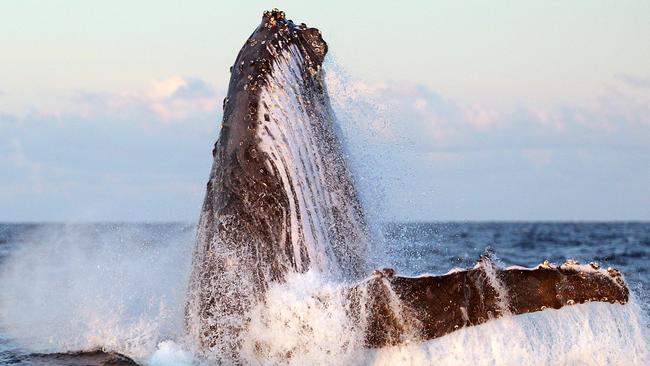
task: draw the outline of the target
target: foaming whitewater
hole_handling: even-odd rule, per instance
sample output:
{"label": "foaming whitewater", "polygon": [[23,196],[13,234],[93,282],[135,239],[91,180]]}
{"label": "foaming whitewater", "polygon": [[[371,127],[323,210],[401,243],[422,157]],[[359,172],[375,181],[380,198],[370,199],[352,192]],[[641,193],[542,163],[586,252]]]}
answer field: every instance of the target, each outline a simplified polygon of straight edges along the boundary
{"label": "foaming whitewater", "polygon": [[28,241],[13,249],[1,265],[0,290],[1,328],[11,339],[30,352],[48,353],[102,349],[122,353],[142,362],[156,350],[159,342],[166,339],[178,339],[183,333],[183,306],[186,294],[186,285],[191,255],[192,227],[171,231],[164,236],[144,234],[156,228],[149,227],[75,224],[62,226],[53,224],[31,232]]}
{"label": "foaming whitewater", "polygon": [[286,283],[273,285],[269,290],[265,304],[260,304],[251,312],[251,322],[242,351],[243,358],[249,363],[276,364],[293,364],[298,365],[307,364],[332,363],[351,364],[362,349],[364,340],[362,325],[354,322],[349,316],[349,303],[341,291],[342,287],[340,283],[330,282],[316,271],[310,271],[304,274],[292,274]]}
{"label": "foaming whitewater", "polygon": [[634,300],[624,306],[604,303],[591,303],[515,316],[506,316],[478,326],[468,327],[434,340],[377,349],[364,348],[362,325],[351,321],[347,314],[346,301],[341,296],[342,284],[329,282],[313,271],[303,274],[293,274],[285,284],[276,284],[270,288],[265,305],[259,305],[252,313],[251,327],[247,333],[242,355],[246,363],[270,365],[293,365],[316,364],[329,365],[352,364],[385,365],[429,365],[433,364],[452,365],[645,365],[650,359],[645,326],[640,309]]}
{"label": "foaming whitewater", "polygon": [[615,305],[599,303],[590,303],[567,307],[557,310],[549,310],[513,317],[504,317],[478,326],[465,328],[433,341],[371,351],[366,359],[370,364],[383,365],[408,364],[412,365],[449,364],[470,365],[646,365],[649,357],[645,331],[642,327],[640,308],[635,304]]}

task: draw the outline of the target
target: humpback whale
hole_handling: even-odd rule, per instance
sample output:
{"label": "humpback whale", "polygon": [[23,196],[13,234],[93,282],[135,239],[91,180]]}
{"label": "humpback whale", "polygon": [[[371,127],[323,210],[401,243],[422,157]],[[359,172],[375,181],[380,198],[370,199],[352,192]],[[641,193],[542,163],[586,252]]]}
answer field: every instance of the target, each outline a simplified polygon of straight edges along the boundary
{"label": "humpback whale", "polygon": [[299,273],[314,269],[340,279],[358,278],[367,271],[364,259],[369,248],[369,237],[363,213],[335,130],[333,113],[328,100],[323,80],[322,63],[328,50],[319,30],[296,24],[285,18],[284,13],[276,10],[264,13],[262,22],[246,42],[235,61],[227,95],[223,104],[223,120],[220,134],[213,151],[214,161],[198,226],[197,242],[187,310],[189,329],[205,347],[228,343],[223,351],[235,354],[246,320],[242,315],[263,297],[269,282],[283,280],[289,271]]}
{"label": "humpback whale", "polygon": [[282,12],[276,9],[263,13],[262,21],[245,43],[232,66],[227,96],[223,103],[223,119],[220,134],[212,152],[214,160],[199,221],[186,307],[186,328],[191,338],[206,352],[215,351],[226,358],[236,360],[250,320],[248,314],[254,306],[264,303],[265,294],[271,284],[284,282],[290,273],[303,273],[311,269],[346,284],[342,290],[346,298],[348,315],[362,330],[366,347],[379,347],[439,337],[463,327],[480,324],[496,318],[593,301],[625,304],[630,292],[616,269],[603,269],[594,263],[583,265],[570,261],[558,266],[545,262],[534,268],[513,267],[501,269],[487,256],[480,258],[474,268],[454,271],[438,276],[403,277],[388,268],[372,271],[366,260],[373,242],[345,155],[324,81],[323,61],[329,49],[319,30],[289,21]]}

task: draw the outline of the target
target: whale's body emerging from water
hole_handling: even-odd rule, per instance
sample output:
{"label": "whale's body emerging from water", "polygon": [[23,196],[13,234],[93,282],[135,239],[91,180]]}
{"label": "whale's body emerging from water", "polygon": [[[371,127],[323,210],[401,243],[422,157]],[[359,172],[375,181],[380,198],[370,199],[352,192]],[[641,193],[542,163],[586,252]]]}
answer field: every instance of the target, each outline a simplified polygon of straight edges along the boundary
{"label": "whale's body emerging from water", "polygon": [[313,269],[337,278],[357,278],[368,271],[364,262],[368,241],[363,214],[334,129],[333,116],[323,81],[321,65],[328,49],[318,30],[287,21],[279,12],[266,12],[262,22],[243,47],[234,64],[227,97],[224,101],[224,115],[220,136],[213,151],[214,162],[198,227],[198,237],[188,310],[190,329],[207,346],[218,344],[236,353],[239,335],[246,326],[244,314],[257,302],[263,299],[268,284],[273,281],[283,281],[288,272],[302,272]]}
{"label": "whale's body emerging from water", "polygon": [[408,341],[435,338],[465,326],[478,324],[503,315],[525,313],[590,301],[628,302],[628,291],[617,270],[601,270],[595,265],[580,266],[570,262],[557,267],[545,263],[534,269],[522,268],[499,269],[487,258],[481,259],[473,269],[451,272],[443,276],[401,277],[388,270],[381,270],[364,280],[362,275],[370,273],[367,262],[370,239],[363,214],[337,133],[323,78],[322,63],[328,49],[319,31],[287,20],[282,12],[275,10],[264,14],[262,22],[242,48],[232,69],[221,132],[213,151],[214,160],[199,224],[186,314],[188,331],[203,349],[217,351],[225,357],[236,359],[249,321],[248,311],[263,301],[269,284],[284,281],[289,273],[313,270],[333,279],[355,284],[342,291],[348,300],[347,312],[363,330],[366,346],[377,347]]}

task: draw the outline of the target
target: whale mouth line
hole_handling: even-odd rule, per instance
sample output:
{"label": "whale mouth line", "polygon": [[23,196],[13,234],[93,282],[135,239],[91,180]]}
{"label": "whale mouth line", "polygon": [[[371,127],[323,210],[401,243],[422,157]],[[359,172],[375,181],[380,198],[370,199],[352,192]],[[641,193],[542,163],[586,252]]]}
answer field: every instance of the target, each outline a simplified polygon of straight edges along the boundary
{"label": "whale mouth line", "polygon": [[336,120],[323,79],[323,61],[329,49],[319,30],[289,21],[283,12],[276,9],[264,13],[261,23],[245,43],[234,62],[224,107],[222,129],[213,150],[214,159],[199,223],[186,311],[186,329],[206,355],[215,350],[225,360],[237,360],[250,320],[249,312],[264,302],[270,285],[285,282],[288,275],[315,270],[323,275],[352,284],[340,290],[348,317],[360,327],[366,347],[381,347],[436,338],[468,326],[477,325],[502,316],[522,314],[595,301],[622,304],[629,301],[629,291],[621,275],[614,269],[601,269],[596,264],[584,265],[571,261],[558,266],[545,262],[534,268],[512,267],[501,269],[488,257],[481,257],[473,268],[456,270],[437,276],[404,277],[388,267],[371,272],[368,258],[373,240],[337,130]]}

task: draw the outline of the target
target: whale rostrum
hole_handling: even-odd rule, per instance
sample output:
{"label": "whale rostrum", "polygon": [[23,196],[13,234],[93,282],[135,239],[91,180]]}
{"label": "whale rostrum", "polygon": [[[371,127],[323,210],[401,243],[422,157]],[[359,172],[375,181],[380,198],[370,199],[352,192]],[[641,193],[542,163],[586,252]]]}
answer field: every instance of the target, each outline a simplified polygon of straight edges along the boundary
{"label": "whale rostrum", "polygon": [[557,266],[545,262],[534,268],[498,268],[489,257],[481,257],[474,268],[454,271],[438,276],[402,277],[389,268],[371,272],[367,261],[371,240],[352,174],[348,168],[324,81],[323,63],[328,47],[319,30],[287,20],[283,12],[275,9],[264,13],[261,23],[242,47],[232,67],[228,93],[223,104],[223,120],[219,137],[213,149],[214,161],[199,222],[186,310],[186,326],[189,333],[204,350],[215,349],[235,360],[249,321],[247,314],[254,306],[263,303],[269,284],[285,282],[288,273],[301,273],[311,270],[345,283],[356,283],[342,289],[348,302],[348,313],[363,330],[367,347],[377,347],[439,337],[463,327],[480,324],[495,318],[596,301],[624,304],[628,301],[628,290],[618,271],[601,269],[596,264],[580,265],[573,261]]}

